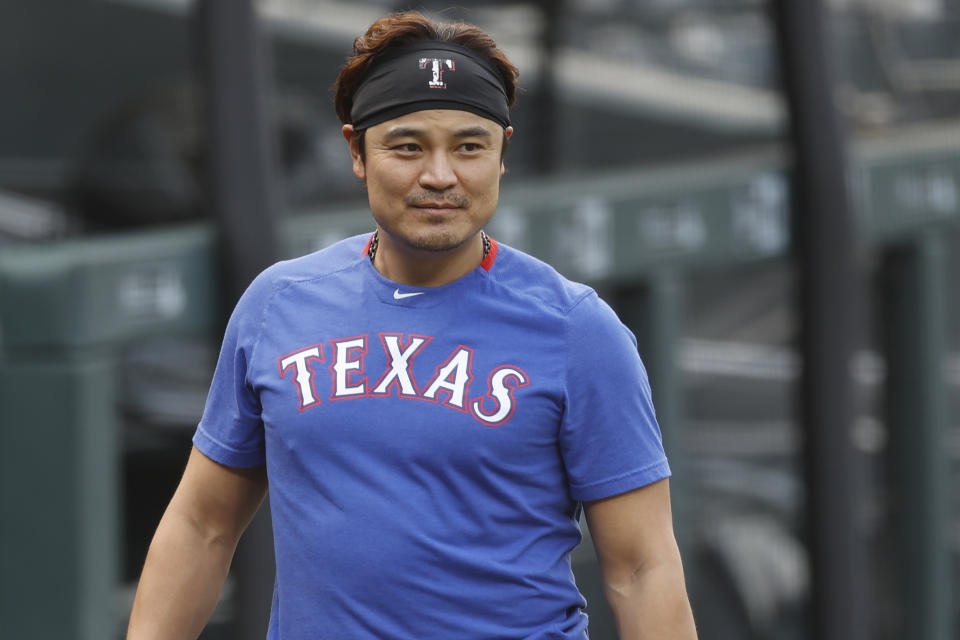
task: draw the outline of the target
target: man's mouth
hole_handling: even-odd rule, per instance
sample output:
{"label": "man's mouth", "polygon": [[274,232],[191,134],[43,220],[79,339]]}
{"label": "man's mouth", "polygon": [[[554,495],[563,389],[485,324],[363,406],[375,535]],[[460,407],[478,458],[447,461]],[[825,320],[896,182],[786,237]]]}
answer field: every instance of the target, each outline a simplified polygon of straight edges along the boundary
{"label": "man's mouth", "polygon": [[436,209],[455,209],[460,208],[459,206],[451,203],[444,202],[434,203],[429,202],[425,203],[419,203],[414,205],[416,208],[433,210]]}
{"label": "man's mouth", "polygon": [[430,195],[442,195],[440,194],[422,194],[411,196],[406,199],[406,204],[411,207],[427,211],[445,211],[468,208],[470,204],[469,198],[455,193],[445,194],[442,199],[432,199]]}

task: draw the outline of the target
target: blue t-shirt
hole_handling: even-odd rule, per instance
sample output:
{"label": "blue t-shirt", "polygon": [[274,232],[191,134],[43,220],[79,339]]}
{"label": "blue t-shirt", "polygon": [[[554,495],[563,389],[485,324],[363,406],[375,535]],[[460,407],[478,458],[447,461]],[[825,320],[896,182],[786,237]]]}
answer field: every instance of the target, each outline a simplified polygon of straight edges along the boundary
{"label": "blue t-shirt", "polygon": [[387,280],[375,270],[363,251],[368,238],[356,236],[317,253],[274,265],[255,279],[237,306],[229,323],[205,411],[193,441],[208,458],[232,467],[267,466],[277,570],[269,640],[496,639],[586,638],[585,601],[574,584],[568,553],[580,542],[579,503],[625,492],[669,476],[644,369],[633,336],[591,288],[566,280],[545,263],[496,242],[482,266],[442,287],[418,289]]}

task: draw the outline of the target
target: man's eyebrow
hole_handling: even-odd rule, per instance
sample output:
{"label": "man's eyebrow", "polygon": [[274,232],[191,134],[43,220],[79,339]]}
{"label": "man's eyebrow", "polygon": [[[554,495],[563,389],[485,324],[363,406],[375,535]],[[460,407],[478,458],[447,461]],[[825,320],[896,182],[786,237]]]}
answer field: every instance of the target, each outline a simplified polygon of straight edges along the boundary
{"label": "man's eyebrow", "polygon": [[406,126],[397,126],[387,131],[384,135],[384,140],[389,140],[404,137],[416,137],[423,134],[423,130],[418,128]]}
{"label": "man's eyebrow", "polygon": [[489,138],[493,136],[488,129],[480,126],[475,126],[458,130],[454,133],[454,137],[458,138],[479,137],[485,137]]}

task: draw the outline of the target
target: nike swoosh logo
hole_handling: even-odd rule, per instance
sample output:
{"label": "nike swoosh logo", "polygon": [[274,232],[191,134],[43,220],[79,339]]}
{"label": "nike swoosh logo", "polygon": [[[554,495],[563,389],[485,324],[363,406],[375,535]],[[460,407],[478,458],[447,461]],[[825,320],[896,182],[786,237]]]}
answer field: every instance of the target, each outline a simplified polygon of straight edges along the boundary
{"label": "nike swoosh logo", "polygon": [[400,293],[399,289],[395,289],[393,296],[395,300],[399,300],[415,296],[421,295],[425,292],[422,292]]}

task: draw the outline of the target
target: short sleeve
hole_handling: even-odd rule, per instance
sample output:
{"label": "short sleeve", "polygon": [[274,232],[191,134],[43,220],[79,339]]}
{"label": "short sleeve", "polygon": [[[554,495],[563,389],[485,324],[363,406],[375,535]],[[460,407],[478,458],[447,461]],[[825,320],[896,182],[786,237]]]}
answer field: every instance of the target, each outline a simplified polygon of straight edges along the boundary
{"label": "short sleeve", "polygon": [[225,333],[213,379],[208,394],[203,414],[193,439],[194,445],[209,458],[224,465],[236,467],[254,467],[265,463],[265,442],[260,403],[256,391],[249,382],[251,376],[249,370],[272,289],[267,272],[256,278],[240,299],[232,313]]}
{"label": "short sleeve", "polygon": [[636,339],[608,305],[592,291],[568,313],[565,406],[560,431],[561,450],[569,479],[571,496],[577,501],[595,500],[626,492],[670,476],[670,469],[663,449],[661,435],[651,398],[650,384],[637,350]]}

